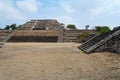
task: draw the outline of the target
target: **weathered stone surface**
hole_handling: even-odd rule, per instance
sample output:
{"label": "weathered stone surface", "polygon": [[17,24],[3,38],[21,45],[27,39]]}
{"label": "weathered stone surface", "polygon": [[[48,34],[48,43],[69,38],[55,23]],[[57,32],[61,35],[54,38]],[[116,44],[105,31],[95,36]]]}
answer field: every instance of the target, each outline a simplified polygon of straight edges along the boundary
{"label": "weathered stone surface", "polygon": [[56,20],[52,19],[47,19],[45,20],[32,20],[27,22],[21,26],[18,30],[59,30],[64,27],[60,24],[62,23],[60,23]]}
{"label": "weathered stone surface", "polygon": [[4,43],[12,36],[13,31],[11,30],[0,30],[0,47],[3,47]]}
{"label": "weathered stone surface", "polygon": [[57,30],[39,30],[41,31],[37,30],[18,30],[13,34],[15,35],[11,35],[13,36],[7,41],[10,42],[57,42],[58,40],[59,31]]}
{"label": "weathered stone surface", "polygon": [[19,30],[15,31],[16,32],[12,35],[15,36],[58,36],[59,35],[59,31],[57,30]]}
{"label": "weathered stone surface", "polygon": [[[89,32],[95,34],[96,32],[97,31],[89,30],[65,30],[64,25],[60,23],[56,20],[52,19],[48,19],[44,20],[33,20],[29,21],[24,24],[19,28],[17,30],[12,37],[17,36],[19,36],[19,38],[23,36],[37,36],[35,37],[40,36],[57,36],[58,38],[58,42],[80,42],[80,41],[77,37],[78,35],[85,32]],[[31,39],[35,42],[37,40]],[[11,41],[13,40],[8,40]],[[16,40],[18,40],[17,38]],[[39,42],[41,42],[40,40]]]}
{"label": "weathered stone surface", "polygon": [[57,42],[58,41],[58,37],[56,36],[13,36],[7,41],[10,42]]}
{"label": "weathered stone surface", "polygon": [[89,40],[84,43],[82,43],[84,44],[78,47],[78,48],[82,50],[87,53],[99,51],[112,51],[113,52],[114,51],[120,53],[119,49],[120,50],[119,46],[120,48],[120,27],[117,28],[109,32],[105,33],[103,33]]}
{"label": "weathered stone surface", "polygon": [[85,32],[89,32],[91,34],[96,34],[98,33],[94,30],[64,30],[63,35],[63,42],[83,42],[81,40],[77,38],[77,36]]}

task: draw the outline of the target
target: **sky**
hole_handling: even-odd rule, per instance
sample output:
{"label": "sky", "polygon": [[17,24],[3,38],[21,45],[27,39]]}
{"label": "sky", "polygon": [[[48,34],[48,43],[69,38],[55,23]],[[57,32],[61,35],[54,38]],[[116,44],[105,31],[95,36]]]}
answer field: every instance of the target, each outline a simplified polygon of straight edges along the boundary
{"label": "sky", "polygon": [[64,23],[66,25],[70,24],[74,24],[80,29],[84,29],[86,25],[89,25],[92,30],[94,27],[95,26],[110,26],[110,28],[112,28],[120,25],[120,0],[0,0],[0,28],[4,28],[6,25],[10,25],[16,23],[17,25],[24,24],[24,23],[33,19],[57,19],[60,23]]}

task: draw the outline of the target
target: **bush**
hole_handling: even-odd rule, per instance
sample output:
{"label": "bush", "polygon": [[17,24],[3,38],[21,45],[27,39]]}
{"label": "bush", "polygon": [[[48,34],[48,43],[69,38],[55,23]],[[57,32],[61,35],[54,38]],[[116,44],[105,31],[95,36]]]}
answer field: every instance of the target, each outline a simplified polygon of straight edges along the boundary
{"label": "bush", "polygon": [[17,29],[17,25],[15,24],[11,24],[13,25],[5,25],[7,26],[3,29],[5,30],[9,30],[10,29],[14,30]]}
{"label": "bush", "polygon": [[111,31],[109,27],[107,26],[97,26],[95,27],[98,32],[103,33]]}
{"label": "bush", "polygon": [[80,34],[76,37],[81,41],[79,42],[85,42],[88,36],[89,37],[91,34],[89,32],[85,32]]}
{"label": "bush", "polygon": [[77,29],[75,25],[74,24],[71,24],[67,25],[67,29],[68,28],[75,30]]}

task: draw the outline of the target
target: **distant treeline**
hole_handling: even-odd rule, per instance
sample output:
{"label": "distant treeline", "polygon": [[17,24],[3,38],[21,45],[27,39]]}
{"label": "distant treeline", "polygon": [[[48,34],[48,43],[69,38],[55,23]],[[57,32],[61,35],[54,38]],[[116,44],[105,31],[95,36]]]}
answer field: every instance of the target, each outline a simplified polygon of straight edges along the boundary
{"label": "distant treeline", "polygon": [[[110,27],[108,26],[95,26],[95,30],[101,33],[102,33],[110,31]],[[7,25],[3,28],[0,28],[0,30],[14,30],[20,27],[21,27],[21,25],[17,26],[16,24],[10,24],[12,25]],[[78,29],[75,24],[68,24],[67,27],[67,29],[73,30],[77,30]],[[90,26],[88,25],[86,25],[85,28],[85,30],[88,30]]]}
{"label": "distant treeline", "polygon": [[16,24],[10,24],[12,25],[7,25],[3,28],[0,28],[0,30],[14,30],[21,26],[22,25],[17,26]]}

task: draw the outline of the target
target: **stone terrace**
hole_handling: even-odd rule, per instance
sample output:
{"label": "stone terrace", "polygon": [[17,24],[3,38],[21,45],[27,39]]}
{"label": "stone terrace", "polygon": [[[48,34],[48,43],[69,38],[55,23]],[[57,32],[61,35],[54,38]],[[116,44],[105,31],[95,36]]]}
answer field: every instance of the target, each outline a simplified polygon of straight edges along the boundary
{"label": "stone terrace", "polygon": [[16,31],[12,37],[7,41],[10,42],[57,42],[58,40],[59,31],[55,30],[40,30],[42,31],[34,30],[20,30]]}
{"label": "stone terrace", "polygon": [[27,22],[21,26],[18,30],[59,30],[64,27],[60,24],[62,23],[60,23],[56,20],[52,19],[48,19],[46,20],[32,20]]}

